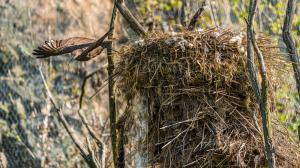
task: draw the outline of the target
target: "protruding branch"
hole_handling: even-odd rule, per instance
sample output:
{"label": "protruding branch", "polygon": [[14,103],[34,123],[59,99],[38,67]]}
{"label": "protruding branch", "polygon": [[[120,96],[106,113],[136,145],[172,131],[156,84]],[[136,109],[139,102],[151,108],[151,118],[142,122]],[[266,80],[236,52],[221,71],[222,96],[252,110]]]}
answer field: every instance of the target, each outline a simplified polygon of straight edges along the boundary
{"label": "protruding branch", "polygon": [[204,0],[204,1],[201,5],[200,7],[194,15],[191,20],[187,28],[187,30],[191,31],[194,30],[195,27],[198,19],[200,17],[204,10],[206,4],[206,0]]}
{"label": "protruding branch", "polygon": [[[257,7],[257,0],[250,0],[248,21],[247,22],[247,56],[248,58],[247,62],[248,68],[250,75],[252,87],[255,93],[257,101],[259,105],[259,108],[261,113],[263,129],[264,140],[266,156],[268,163],[268,167],[272,168],[276,167],[275,160],[275,155],[271,137],[270,134],[270,130],[271,128],[269,123],[269,119],[268,96],[268,82],[265,65],[263,56],[256,42],[253,27],[252,29],[254,15]],[[262,78],[261,88],[260,90],[259,85],[257,81],[255,68],[254,63],[253,53],[252,49],[253,47],[256,54],[258,58],[260,74]]]}
{"label": "protruding branch", "polygon": [[141,36],[145,36],[146,35],[146,31],[142,26],[132,14],[129,9],[125,6],[123,0],[115,0],[115,4],[121,14],[129,24],[132,29],[139,35]]}

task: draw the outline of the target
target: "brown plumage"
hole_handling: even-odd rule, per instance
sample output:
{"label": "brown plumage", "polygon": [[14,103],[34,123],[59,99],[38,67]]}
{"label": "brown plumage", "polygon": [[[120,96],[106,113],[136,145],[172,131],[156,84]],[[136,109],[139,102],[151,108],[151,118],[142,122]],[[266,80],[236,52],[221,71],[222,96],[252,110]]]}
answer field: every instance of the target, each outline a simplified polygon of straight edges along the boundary
{"label": "brown plumage", "polygon": [[64,54],[71,53],[71,56],[75,59],[79,61],[86,61],[91,59],[101,54],[101,53],[104,49],[105,48],[107,43],[106,42],[102,42],[102,44],[85,55],[81,56],[82,52],[86,49],[92,44],[96,43],[96,41],[97,40],[88,38],[82,37],[74,37],[63,40],[57,40],[45,41],[45,44],[34,49],[32,54],[36,56],[36,58],[45,58],[53,56],[56,56]]}

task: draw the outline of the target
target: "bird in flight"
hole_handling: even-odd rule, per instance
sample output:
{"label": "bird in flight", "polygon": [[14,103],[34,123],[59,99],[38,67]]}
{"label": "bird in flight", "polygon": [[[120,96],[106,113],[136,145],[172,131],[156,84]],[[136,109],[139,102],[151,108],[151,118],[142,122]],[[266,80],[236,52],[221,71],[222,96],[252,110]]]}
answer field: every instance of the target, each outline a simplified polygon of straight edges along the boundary
{"label": "bird in flight", "polygon": [[52,56],[56,56],[65,54],[70,53],[73,58],[78,61],[87,61],[101,54],[101,53],[104,49],[108,47],[109,43],[108,41],[104,41],[110,32],[110,31],[103,36],[99,39],[97,39],[99,40],[82,37],[72,37],[67,39],[61,40],[55,40],[45,41],[45,44],[37,47],[38,48],[34,49],[32,54],[38,58],[47,58]]}

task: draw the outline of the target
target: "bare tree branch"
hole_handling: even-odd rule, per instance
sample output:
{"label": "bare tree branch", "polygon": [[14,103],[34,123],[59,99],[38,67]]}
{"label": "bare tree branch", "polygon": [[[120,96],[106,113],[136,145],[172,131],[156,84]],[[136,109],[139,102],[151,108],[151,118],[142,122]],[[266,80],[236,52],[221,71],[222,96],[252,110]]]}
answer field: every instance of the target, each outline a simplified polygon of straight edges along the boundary
{"label": "bare tree branch", "polygon": [[91,157],[90,153],[86,150],[81,142],[74,132],[72,130],[61,111],[60,107],[59,109],[55,101],[49,88],[42,72],[41,68],[39,68],[40,74],[42,78],[47,94],[50,99],[51,103],[55,109],[56,113],[57,112],[59,120],[60,120],[66,130],[68,134],[71,138],[73,142],[77,148],[80,152],[80,153],[85,160],[88,165],[92,168],[100,168],[100,166],[98,163],[98,161],[92,158]]}
{"label": "bare tree branch", "polygon": [[[107,50],[108,68],[107,67],[108,73],[108,83],[109,99],[109,103],[110,123],[111,137],[112,153],[114,166],[117,167],[117,141],[116,122],[116,115],[117,117],[116,110],[115,102],[114,87],[114,81],[113,77],[114,71],[114,62],[112,50],[113,46],[112,40],[108,46]],[[115,21],[117,13],[117,5],[119,1],[117,0],[115,0],[115,1],[112,13],[110,25],[110,29],[112,29],[111,33],[109,34],[108,39],[112,39],[113,37],[113,33]]]}
{"label": "bare tree branch", "polygon": [[124,149],[125,143],[125,127],[127,119],[130,117],[130,113],[132,106],[131,101],[127,101],[127,104],[125,110],[121,116],[119,118],[116,126],[118,131],[118,150],[117,167],[120,168],[124,168],[125,166],[125,147]]}
{"label": "bare tree branch", "polygon": [[140,14],[137,8],[137,6],[134,1],[136,0],[126,0],[125,3],[125,4],[131,12],[135,18],[138,18],[136,19],[140,18]]}
{"label": "bare tree branch", "polygon": [[187,28],[187,30],[191,31],[194,30],[195,27],[198,19],[200,17],[204,10],[206,4],[206,0],[204,0],[204,1],[201,5],[200,7],[194,15],[191,20]]}
{"label": "bare tree branch", "polygon": [[[250,0],[249,10],[249,14],[247,24],[247,56],[248,58],[247,63],[252,85],[252,87],[255,93],[257,101],[259,104],[262,120],[264,140],[266,156],[268,163],[268,167],[272,168],[276,167],[275,159],[275,155],[273,146],[272,141],[270,134],[270,128],[271,130],[269,119],[268,96],[268,82],[265,65],[263,56],[255,40],[255,36],[253,28],[252,29],[254,15],[257,7],[257,0]],[[259,61],[259,67],[261,76],[262,78],[261,89],[260,91],[259,85],[257,81],[255,68],[254,64],[254,60],[253,56],[252,47],[254,47],[254,49]]]}
{"label": "bare tree branch", "polygon": [[[297,91],[298,89],[299,101],[300,99],[300,69],[299,64],[300,66],[299,58],[298,54],[296,50],[296,45],[293,40],[290,33],[291,28],[295,9],[295,4],[294,0],[288,0],[287,6],[286,9],[286,13],[283,26],[282,34],[283,40],[287,48],[288,54],[289,52],[290,60],[291,60],[294,72],[294,76],[296,81]],[[299,141],[300,139],[300,127],[298,127],[298,131]]]}
{"label": "bare tree branch", "polygon": [[85,93],[85,87],[86,83],[89,78],[94,77],[92,76],[98,73],[98,72],[102,72],[103,68],[101,68],[97,70],[85,76],[85,77],[81,86],[81,92],[79,100],[79,109],[83,108],[82,107],[83,98]]}
{"label": "bare tree branch", "polygon": [[[99,149],[98,150],[99,158],[101,158],[102,165],[103,164],[105,164],[105,160],[104,162],[105,156],[103,154],[104,146],[103,142],[100,139],[96,134],[95,132],[89,125],[86,118],[85,117],[82,113],[81,109],[82,109],[83,98],[85,93],[85,86],[88,79],[92,77],[96,74],[103,71],[103,68],[101,68],[91,73],[86,76],[85,77],[81,86],[81,92],[79,102],[79,107],[78,114],[82,122],[85,126],[88,131],[90,136],[94,139]],[[88,143],[88,138],[87,141]]]}
{"label": "bare tree branch", "polygon": [[267,156],[269,163],[269,167],[273,167],[272,168],[276,167],[274,147],[273,146],[271,136],[272,135],[269,112],[268,97],[268,90],[269,86],[264,59],[262,53],[259,49],[257,44],[255,40],[255,35],[251,34],[251,38],[254,49],[258,57],[259,64],[260,68],[260,73],[262,78],[261,87],[261,93],[260,108],[263,124],[263,130],[265,142]]}
{"label": "bare tree branch", "polygon": [[121,14],[129,24],[132,29],[139,35],[141,36],[145,36],[146,35],[146,31],[142,26],[132,14],[129,9],[125,6],[123,0],[115,0],[115,4]]}
{"label": "bare tree branch", "polygon": [[182,6],[181,6],[180,21],[182,26],[186,27],[186,17],[187,17],[186,13],[187,1],[185,0],[181,0]]}
{"label": "bare tree branch", "polygon": [[255,95],[257,101],[260,101],[260,95],[261,95],[259,86],[257,81],[256,70],[254,64],[253,48],[252,43],[250,39],[251,39],[252,31],[253,31],[252,28],[254,13],[254,11],[252,15],[253,8],[252,10],[253,2],[252,0],[250,2],[249,10],[249,14],[247,22],[246,20],[247,26],[247,64],[250,77],[252,87],[254,91]]}

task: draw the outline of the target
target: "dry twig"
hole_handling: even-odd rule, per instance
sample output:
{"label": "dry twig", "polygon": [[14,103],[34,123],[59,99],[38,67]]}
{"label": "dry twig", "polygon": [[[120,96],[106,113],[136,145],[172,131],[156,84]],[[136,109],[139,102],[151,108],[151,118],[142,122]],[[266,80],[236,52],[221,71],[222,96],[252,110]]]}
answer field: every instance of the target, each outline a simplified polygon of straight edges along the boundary
{"label": "dry twig", "polygon": [[85,76],[85,77],[81,86],[81,92],[79,100],[79,106],[80,110],[82,108],[82,104],[85,92],[85,87],[86,83],[89,78],[93,77],[93,75],[97,74],[97,73],[102,71],[103,69],[101,68],[97,70]]}
{"label": "dry twig", "polygon": [[[244,162],[251,167],[253,156],[253,149],[257,149],[260,154],[264,154],[263,141],[257,141],[260,137],[255,127],[250,110],[254,109],[258,111],[253,91],[251,87],[251,82],[248,77],[245,54],[246,38],[244,34],[218,28],[213,28],[202,32],[188,31],[175,33],[157,32],[151,34],[137,44],[132,45],[121,54],[116,70],[119,74],[118,86],[129,100],[135,101],[141,98],[141,102],[135,102],[134,104],[141,104],[148,109],[148,130],[146,142],[150,163],[163,165],[169,167],[179,167],[191,164],[195,167],[214,167],[217,161],[220,167],[237,162],[237,155],[241,145],[246,142],[242,149],[238,165]],[[277,61],[273,59],[276,50],[270,47],[271,40],[259,35],[257,42],[266,59],[268,69],[273,68]],[[211,156],[218,156],[216,159]],[[269,79],[273,81],[274,77]]]}
{"label": "dry twig", "polygon": [[85,160],[88,165],[92,168],[100,168],[99,162],[94,156],[93,158],[90,152],[88,151],[90,150],[86,150],[81,142],[74,132],[72,130],[61,111],[61,108],[58,108],[58,106],[55,101],[49,88],[46,81],[41,69],[42,68],[39,68],[40,74],[42,78],[47,94],[53,106],[54,107],[60,121],[62,123],[68,134],[77,148],[80,152],[80,153]]}

